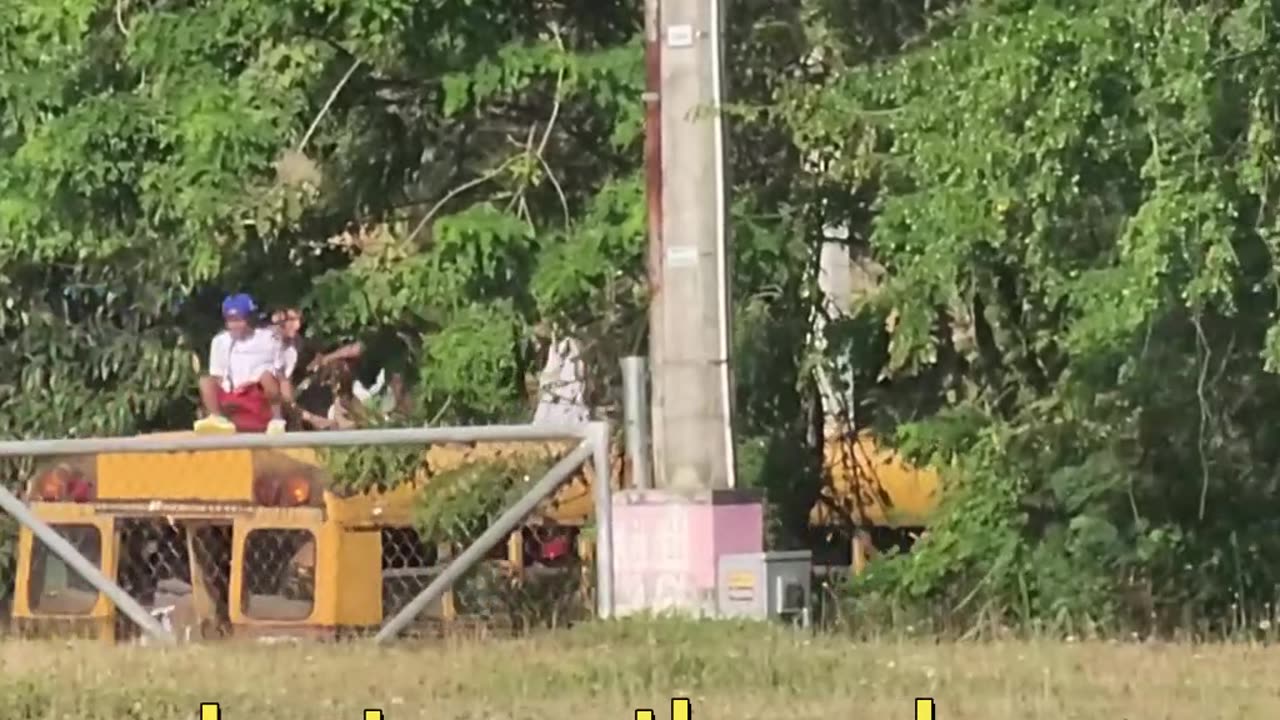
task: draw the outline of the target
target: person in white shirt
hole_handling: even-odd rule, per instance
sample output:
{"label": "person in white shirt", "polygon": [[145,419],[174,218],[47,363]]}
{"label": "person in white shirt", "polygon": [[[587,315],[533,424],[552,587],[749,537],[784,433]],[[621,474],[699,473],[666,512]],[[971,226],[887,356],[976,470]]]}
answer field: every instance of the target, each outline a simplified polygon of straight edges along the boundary
{"label": "person in white shirt", "polygon": [[577,340],[570,336],[563,336],[553,331],[551,335],[546,362],[539,378],[539,398],[533,421],[534,425],[570,425],[586,423],[590,420],[590,413],[585,401],[585,366]]}
{"label": "person in white shirt", "polygon": [[301,309],[295,305],[276,310],[272,316],[272,325],[278,339],[281,343],[284,361],[284,373],[282,379],[282,395],[286,404],[292,403],[299,360],[306,341],[302,334],[303,315]]}
{"label": "person in white shirt", "polygon": [[[281,383],[282,398],[286,408],[293,407],[300,425],[320,430],[353,427],[353,421],[346,410],[353,392],[349,365],[357,360],[363,351],[362,343],[353,343],[327,354],[320,351],[320,345],[302,334],[303,316],[300,306],[290,305],[276,310],[272,315],[272,324],[283,347],[284,377]],[[357,379],[354,390],[355,397],[363,402],[367,393]],[[298,396],[294,388],[306,388]]]}
{"label": "person in white shirt", "polygon": [[296,421],[301,427],[309,424],[310,408],[304,407],[303,398],[298,395],[300,389],[308,386],[305,375],[309,370],[310,357],[316,354],[315,344],[303,334],[303,312],[296,304],[276,309],[272,314],[271,321],[275,333],[282,346],[284,369],[280,379],[282,401],[285,408],[287,420],[291,422]]}
{"label": "person in white shirt", "polygon": [[249,295],[238,294],[227,297],[221,306],[226,329],[214,337],[211,345],[207,375],[200,378],[199,389],[205,416],[195,423],[196,432],[282,432],[286,429],[282,409],[281,379],[285,376],[286,363],[285,348],[272,328],[255,328],[250,320],[256,306]]}

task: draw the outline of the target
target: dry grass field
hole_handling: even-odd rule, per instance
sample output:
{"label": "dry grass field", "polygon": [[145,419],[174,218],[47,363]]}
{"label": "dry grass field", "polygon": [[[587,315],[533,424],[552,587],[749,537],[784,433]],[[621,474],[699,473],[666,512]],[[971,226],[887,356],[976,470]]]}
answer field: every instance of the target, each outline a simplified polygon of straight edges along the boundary
{"label": "dry grass field", "polygon": [[696,718],[912,718],[915,696],[934,695],[939,720],[1036,718],[1143,719],[1280,718],[1280,650],[1261,646],[1019,642],[942,644],[915,641],[862,643],[761,626],[649,622],[592,625],[520,639],[457,640],[379,648],[364,644],[221,644],[166,649],[75,643],[0,642],[0,718],[7,720],[169,720],[195,717],[200,701],[221,701],[224,719],[285,720],[362,719],[364,708],[380,707],[388,720],[487,718],[631,718],[636,707],[653,707],[665,719],[670,696],[690,696]]}

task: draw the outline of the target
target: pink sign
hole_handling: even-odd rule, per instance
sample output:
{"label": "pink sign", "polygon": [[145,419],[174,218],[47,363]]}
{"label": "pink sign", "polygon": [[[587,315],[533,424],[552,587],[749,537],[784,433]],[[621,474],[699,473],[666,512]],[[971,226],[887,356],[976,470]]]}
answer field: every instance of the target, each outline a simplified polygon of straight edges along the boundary
{"label": "pink sign", "polygon": [[629,491],[617,494],[613,508],[616,612],[619,616],[645,611],[658,612],[677,610],[712,615],[715,611],[716,565],[720,554],[759,552],[763,550],[763,509],[760,503],[713,504],[708,502],[693,502],[655,491]]}

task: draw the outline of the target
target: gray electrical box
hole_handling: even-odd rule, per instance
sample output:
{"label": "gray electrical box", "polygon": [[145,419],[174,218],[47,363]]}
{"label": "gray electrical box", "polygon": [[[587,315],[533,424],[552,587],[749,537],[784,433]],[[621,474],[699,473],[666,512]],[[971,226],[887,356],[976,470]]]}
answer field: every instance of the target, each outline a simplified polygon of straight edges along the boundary
{"label": "gray electrical box", "polygon": [[720,616],[727,618],[748,618],[762,620],[779,619],[797,621],[806,626],[809,622],[812,568],[812,552],[805,550],[721,555],[718,562],[717,587],[717,599]]}

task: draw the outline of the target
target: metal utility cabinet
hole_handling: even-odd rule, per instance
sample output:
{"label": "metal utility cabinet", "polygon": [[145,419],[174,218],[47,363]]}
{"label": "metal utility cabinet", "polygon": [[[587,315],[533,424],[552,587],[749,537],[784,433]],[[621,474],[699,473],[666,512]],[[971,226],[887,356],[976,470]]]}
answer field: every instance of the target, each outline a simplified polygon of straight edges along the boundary
{"label": "metal utility cabinet", "polygon": [[804,625],[809,625],[812,569],[812,552],[807,551],[780,551],[742,554],[726,554],[719,557],[717,579],[717,599],[720,615],[725,618],[775,619],[797,621]]}

